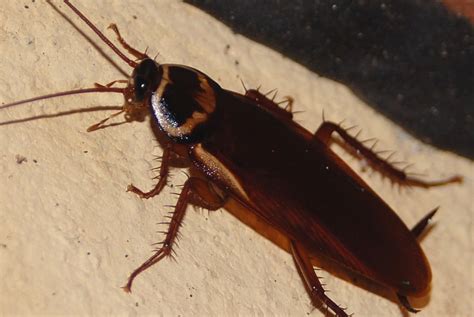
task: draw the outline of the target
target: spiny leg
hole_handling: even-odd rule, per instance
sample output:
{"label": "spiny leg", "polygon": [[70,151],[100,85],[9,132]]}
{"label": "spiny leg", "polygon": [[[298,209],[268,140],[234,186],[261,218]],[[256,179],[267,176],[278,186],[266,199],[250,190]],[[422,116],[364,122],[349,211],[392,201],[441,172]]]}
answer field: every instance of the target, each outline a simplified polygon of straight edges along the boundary
{"label": "spiny leg", "polygon": [[180,194],[172,216],[169,223],[169,227],[164,240],[161,243],[161,247],[156,250],[155,254],[146,261],[131,274],[126,285],[122,288],[127,292],[131,292],[132,283],[137,276],[142,272],[157,263],[164,258],[172,255],[173,249],[172,249],[177,237],[178,231],[182,223],[185,214],[186,208],[190,202],[198,200],[203,203],[204,207],[211,210],[215,210],[219,208],[223,205],[224,201],[213,189],[208,182],[198,178],[190,177],[185,183]]}
{"label": "spiny leg", "polygon": [[426,181],[411,177],[402,170],[398,169],[385,160],[381,158],[369,148],[368,148],[354,137],[348,134],[346,130],[335,123],[325,120],[316,132],[313,138],[317,139],[327,145],[332,141],[332,133],[337,132],[348,146],[352,148],[357,153],[358,157],[366,159],[370,166],[395,182],[401,185],[422,187],[427,188],[445,185],[452,183],[458,183],[462,182],[462,177],[457,175],[443,180],[435,181]]}
{"label": "spiny leg", "polygon": [[287,103],[286,108],[281,108],[278,103],[274,102],[273,99],[269,99],[265,94],[260,93],[258,89],[248,89],[244,88],[246,89],[245,96],[253,100],[266,109],[275,115],[281,118],[288,119],[292,119],[293,115],[292,110],[294,101],[292,97],[284,97],[286,98],[283,102]]}
{"label": "spiny leg", "polygon": [[317,305],[321,303],[325,305],[333,311],[337,316],[342,317],[348,317],[344,310],[340,307],[325,294],[325,291],[318,278],[315,272],[312,264],[307,253],[303,247],[294,241],[291,241],[290,248],[291,246],[291,253],[296,264],[299,273],[302,278],[306,288],[311,298],[313,305],[317,306]]}
{"label": "spiny leg", "polygon": [[161,162],[160,171],[158,177],[159,179],[157,183],[154,188],[147,192],[144,192],[136,187],[131,183],[127,188],[127,192],[132,192],[136,194],[142,198],[148,199],[154,196],[158,195],[165,186],[167,182],[167,178],[169,174],[169,166],[171,154],[172,149],[168,146],[163,149],[162,161]]}
{"label": "spiny leg", "polygon": [[112,23],[113,24],[110,24],[108,28],[114,31],[120,44],[131,54],[137,58],[138,60],[142,60],[148,57],[146,53],[143,53],[130,46],[122,37],[120,33],[116,24]]}

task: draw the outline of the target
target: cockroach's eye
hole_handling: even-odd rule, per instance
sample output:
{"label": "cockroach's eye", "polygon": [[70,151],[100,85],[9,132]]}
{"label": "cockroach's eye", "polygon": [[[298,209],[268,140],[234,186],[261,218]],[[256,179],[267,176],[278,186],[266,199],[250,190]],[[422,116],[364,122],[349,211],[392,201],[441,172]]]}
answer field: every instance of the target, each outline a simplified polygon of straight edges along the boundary
{"label": "cockroach's eye", "polygon": [[135,79],[135,85],[134,89],[135,93],[135,97],[136,101],[140,102],[143,101],[148,90],[148,85],[144,78],[140,76],[137,76]]}
{"label": "cockroach's eye", "polygon": [[163,72],[161,81],[156,91],[151,94],[151,112],[160,129],[176,142],[186,143],[197,142],[204,134],[208,129],[209,120],[216,107],[216,97],[219,86],[205,75],[198,71],[184,66],[166,65],[161,66]]}
{"label": "cockroach's eye", "polygon": [[135,102],[141,102],[148,98],[151,94],[157,87],[161,79],[161,69],[157,63],[150,59],[145,59],[136,67],[132,75],[132,80],[131,84],[133,88],[134,92],[134,96]]}

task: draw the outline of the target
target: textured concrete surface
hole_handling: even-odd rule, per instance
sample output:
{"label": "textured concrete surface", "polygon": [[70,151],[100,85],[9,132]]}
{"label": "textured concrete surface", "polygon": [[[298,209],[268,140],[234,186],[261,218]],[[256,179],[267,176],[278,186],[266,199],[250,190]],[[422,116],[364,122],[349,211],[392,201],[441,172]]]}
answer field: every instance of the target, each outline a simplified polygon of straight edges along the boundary
{"label": "textured concrete surface", "polygon": [[[143,201],[124,191],[130,181],[144,189],[152,185],[150,169],[160,164],[152,159],[162,152],[154,140],[148,123],[134,123],[89,133],[84,129],[106,116],[107,112],[80,114],[0,126],[0,216],[0,315],[138,315],[149,314],[170,316],[213,315],[323,315],[318,309],[313,311],[290,256],[243,225],[226,212],[201,213],[188,209],[177,254],[177,263],[166,259],[136,279],[132,295],[125,294],[120,288],[130,272],[150,256],[151,244],[162,239],[157,231],[169,204],[175,201],[172,187],[155,199]],[[356,124],[364,129],[361,137],[376,137],[380,139],[377,149],[397,149],[397,158],[416,164],[410,169],[435,178],[459,173],[467,177],[464,184],[429,190],[412,189],[399,192],[376,174],[364,173],[364,177],[388,202],[410,226],[435,206],[441,206],[435,225],[421,243],[432,265],[433,283],[430,295],[414,302],[424,309],[417,316],[472,316],[473,280],[473,162],[422,144],[366,106],[343,86],[320,77],[278,54],[231,32],[221,24],[193,7],[174,1],[82,1],[80,7],[103,31],[110,22],[115,22],[132,45],[158,55],[160,62],[185,64],[201,69],[228,89],[242,91],[240,79],[249,87],[278,88],[280,96],[291,95],[296,99],[297,120],[310,130],[315,130],[320,123],[322,108],[327,118],[337,121],[345,119],[348,126]],[[105,83],[123,77],[99,52],[47,3],[38,1],[5,1],[0,12],[0,103],[57,91],[90,86],[95,82]],[[408,316],[395,303],[322,271],[318,271],[325,279],[332,298],[358,316]],[[119,105],[122,99],[116,96],[90,95],[51,100],[0,111],[0,122],[98,105]],[[60,2],[57,6],[128,73],[130,69],[117,58]],[[172,179],[174,185],[181,185],[186,177],[176,170]],[[350,160],[356,170],[361,171],[361,164]]]}

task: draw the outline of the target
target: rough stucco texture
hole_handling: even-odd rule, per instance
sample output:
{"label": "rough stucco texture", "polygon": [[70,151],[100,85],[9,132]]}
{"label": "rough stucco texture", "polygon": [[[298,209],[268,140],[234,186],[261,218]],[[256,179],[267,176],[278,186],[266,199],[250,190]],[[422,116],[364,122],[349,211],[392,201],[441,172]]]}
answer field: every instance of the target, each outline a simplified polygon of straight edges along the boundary
{"label": "rough stucco texture", "polygon": [[[174,188],[168,188],[159,197],[144,201],[124,191],[130,181],[143,189],[152,186],[153,168],[160,164],[153,159],[162,152],[154,139],[148,123],[134,123],[87,133],[86,128],[109,114],[105,112],[93,112],[0,126],[0,281],[0,315],[131,315],[146,314],[169,315],[322,315],[321,311],[313,310],[290,256],[258,235],[225,212],[195,212],[189,207],[177,254],[177,263],[166,259],[137,278],[131,295],[120,290],[130,272],[150,255],[153,243],[162,239],[157,231],[169,204],[175,203]],[[264,91],[278,87],[280,96],[291,95],[296,99],[297,120],[310,130],[315,130],[320,123],[322,108],[329,119],[363,127],[362,138],[376,137],[381,140],[377,149],[397,149],[397,159],[417,163],[411,170],[436,178],[458,173],[465,176],[465,184],[427,190],[414,189],[397,191],[375,173],[364,173],[363,177],[376,189],[410,226],[435,206],[441,206],[435,225],[422,242],[433,269],[432,291],[429,296],[414,302],[424,309],[418,316],[472,316],[473,283],[472,264],[473,163],[465,159],[434,149],[419,142],[366,106],[344,87],[310,72],[282,56],[233,33],[217,21],[194,8],[176,1],[118,1],[77,1],[78,5],[103,31],[110,22],[115,22],[132,45],[158,56],[160,62],[185,64],[201,69],[229,90],[242,91],[240,78],[250,87],[262,86]],[[0,10],[0,103],[58,91],[90,86],[95,82],[104,83],[124,77],[95,48],[46,2],[4,1]],[[397,304],[322,271],[317,273],[325,278],[331,298],[359,316],[407,316]],[[50,100],[0,111],[0,122],[97,105],[121,105],[121,97],[113,95],[89,95]],[[117,58],[61,3],[56,6],[128,73],[130,69]],[[172,184],[183,184],[185,176],[175,170]],[[358,172],[362,169],[360,163],[348,160]]]}

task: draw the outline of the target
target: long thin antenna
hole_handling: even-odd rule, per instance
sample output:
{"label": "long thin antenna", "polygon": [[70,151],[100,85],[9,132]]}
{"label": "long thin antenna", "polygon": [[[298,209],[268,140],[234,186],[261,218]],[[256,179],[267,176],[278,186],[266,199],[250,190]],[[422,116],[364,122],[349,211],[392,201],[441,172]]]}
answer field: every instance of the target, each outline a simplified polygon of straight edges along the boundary
{"label": "long thin antenna", "polygon": [[121,52],[103,33],[97,29],[93,23],[83,14],[72,4],[67,0],[64,0],[64,3],[70,7],[92,30],[98,35],[101,40],[105,43],[123,60],[130,66],[133,68],[137,67],[138,65],[136,62],[130,59]]}
{"label": "long thin antenna", "polygon": [[103,92],[108,93],[112,92],[113,93],[118,93],[125,94],[126,88],[99,87],[91,88],[73,90],[56,93],[41,96],[23,100],[11,103],[0,105],[0,110],[1,110],[22,104],[52,98],[70,95],[78,94]]}

